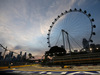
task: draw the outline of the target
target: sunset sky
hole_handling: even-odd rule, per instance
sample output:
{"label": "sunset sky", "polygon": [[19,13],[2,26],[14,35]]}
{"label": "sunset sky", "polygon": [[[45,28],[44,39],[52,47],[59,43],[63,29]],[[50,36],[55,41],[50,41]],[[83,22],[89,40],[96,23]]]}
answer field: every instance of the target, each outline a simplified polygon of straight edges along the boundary
{"label": "sunset sky", "polygon": [[[96,44],[100,44],[100,0],[0,0],[0,44],[1,44],[5,47],[7,46],[8,49],[19,53],[21,51],[29,53],[33,53],[31,54],[37,57],[39,57],[43,55],[45,51],[49,50],[47,42],[47,36],[48,30],[53,21],[60,13],[65,11],[66,10],[77,8],[77,9],[81,8],[83,10],[87,10],[92,16],[95,20],[96,29],[94,31],[96,32],[96,36],[93,37],[94,43]],[[4,52],[5,51],[1,48],[0,47],[0,51]]]}

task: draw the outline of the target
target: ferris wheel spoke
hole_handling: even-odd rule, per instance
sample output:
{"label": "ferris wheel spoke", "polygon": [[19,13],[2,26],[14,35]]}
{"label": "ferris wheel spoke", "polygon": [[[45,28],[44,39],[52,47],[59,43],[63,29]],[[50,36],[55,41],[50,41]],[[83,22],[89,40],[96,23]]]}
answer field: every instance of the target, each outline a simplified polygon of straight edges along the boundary
{"label": "ferris wheel spoke", "polygon": [[61,35],[61,31],[59,35],[57,39],[56,37],[57,41],[56,44],[55,44],[56,46],[58,42]]}
{"label": "ferris wheel spoke", "polygon": [[70,35],[69,35],[73,42],[74,42],[81,48],[82,48],[78,41],[77,39],[77,41]]}

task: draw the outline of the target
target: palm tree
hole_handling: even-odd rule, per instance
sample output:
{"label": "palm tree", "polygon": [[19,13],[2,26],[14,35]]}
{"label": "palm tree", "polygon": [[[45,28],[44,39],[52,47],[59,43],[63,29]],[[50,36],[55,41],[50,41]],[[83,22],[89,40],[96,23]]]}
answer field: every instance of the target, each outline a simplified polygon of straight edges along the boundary
{"label": "palm tree", "polygon": [[34,55],[33,57],[31,53],[28,54],[29,58],[29,59],[34,58]]}

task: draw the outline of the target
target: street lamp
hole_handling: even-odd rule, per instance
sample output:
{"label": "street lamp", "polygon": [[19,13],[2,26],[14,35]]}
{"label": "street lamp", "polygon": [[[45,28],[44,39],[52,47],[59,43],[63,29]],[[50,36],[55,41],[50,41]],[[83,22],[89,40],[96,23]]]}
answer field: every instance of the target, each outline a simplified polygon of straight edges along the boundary
{"label": "street lamp", "polygon": [[90,49],[91,53],[93,49],[91,47]]}
{"label": "street lamp", "polygon": [[100,48],[95,48],[98,50]]}

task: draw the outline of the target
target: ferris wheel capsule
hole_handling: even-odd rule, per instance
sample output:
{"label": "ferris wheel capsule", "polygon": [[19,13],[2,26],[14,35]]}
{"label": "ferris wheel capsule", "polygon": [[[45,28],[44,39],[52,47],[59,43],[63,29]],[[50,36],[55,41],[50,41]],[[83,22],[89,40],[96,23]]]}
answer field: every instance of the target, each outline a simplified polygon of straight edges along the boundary
{"label": "ferris wheel capsule", "polygon": [[93,25],[93,28],[96,28],[96,25]]}
{"label": "ferris wheel capsule", "polygon": [[74,10],[76,11],[78,9],[75,8]]}
{"label": "ferris wheel capsule", "polygon": [[67,10],[65,10],[65,13],[67,13]]}
{"label": "ferris wheel capsule", "polygon": [[94,32],[91,33],[94,35],[96,35],[96,33]]}
{"label": "ferris wheel capsule", "polygon": [[57,21],[57,19],[54,20]]}
{"label": "ferris wheel capsule", "polygon": [[91,21],[94,22],[94,19],[92,17]]}
{"label": "ferris wheel capsule", "polygon": [[86,14],[87,12],[85,9],[84,13]]}
{"label": "ferris wheel capsule", "polygon": [[54,24],[54,22],[51,23]]}
{"label": "ferris wheel capsule", "polygon": [[60,18],[60,16],[58,14],[58,18]]}
{"label": "ferris wheel capsule", "polygon": [[65,14],[63,13],[61,13],[61,16]]}
{"label": "ferris wheel capsule", "polygon": [[50,32],[52,30],[47,30]]}
{"label": "ferris wheel capsule", "polygon": [[46,34],[49,35],[51,34]]}
{"label": "ferris wheel capsule", "polygon": [[52,28],[52,26],[49,27]]}
{"label": "ferris wheel capsule", "polygon": [[50,48],[52,46],[47,46]]}
{"label": "ferris wheel capsule", "polygon": [[83,9],[79,9],[80,13],[82,10]]}
{"label": "ferris wheel capsule", "polygon": [[72,9],[68,10],[71,11],[72,11]]}
{"label": "ferris wheel capsule", "polygon": [[89,17],[92,15],[89,13],[88,16]]}

